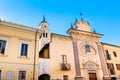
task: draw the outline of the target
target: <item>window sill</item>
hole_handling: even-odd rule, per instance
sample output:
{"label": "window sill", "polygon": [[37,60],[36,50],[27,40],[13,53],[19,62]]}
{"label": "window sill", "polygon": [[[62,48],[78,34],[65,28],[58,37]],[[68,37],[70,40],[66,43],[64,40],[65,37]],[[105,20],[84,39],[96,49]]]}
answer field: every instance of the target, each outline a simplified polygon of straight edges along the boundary
{"label": "window sill", "polygon": [[17,58],[24,59],[31,59],[28,57],[24,56],[20,56]]}
{"label": "window sill", "polygon": [[85,52],[86,54],[90,54],[92,52]]}
{"label": "window sill", "polygon": [[9,55],[6,55],[0,54],[0,56],[7,57]]}

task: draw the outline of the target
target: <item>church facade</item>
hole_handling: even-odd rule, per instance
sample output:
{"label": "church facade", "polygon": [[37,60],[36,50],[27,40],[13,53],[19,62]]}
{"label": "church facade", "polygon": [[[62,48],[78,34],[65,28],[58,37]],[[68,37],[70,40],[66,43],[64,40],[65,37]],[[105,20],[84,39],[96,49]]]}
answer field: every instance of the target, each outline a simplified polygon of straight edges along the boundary
{"label": "church facade", "polygon": [[120,78],[120,47],[118,46],[100,42],[100,38],[104,35],[97,33],[93,31],[91,26],[88,22],[84,20],[78,21],[75,22],[75,29],[72,24],[71,27],[67,32],[70,35],[68,36],[52,33],[49,28],[49,24],[45,21],[45,17],[42,22],[40,24],[39,29],[33,28],[4,21],[0,21],[0,79],[3,80],[115,80]]}

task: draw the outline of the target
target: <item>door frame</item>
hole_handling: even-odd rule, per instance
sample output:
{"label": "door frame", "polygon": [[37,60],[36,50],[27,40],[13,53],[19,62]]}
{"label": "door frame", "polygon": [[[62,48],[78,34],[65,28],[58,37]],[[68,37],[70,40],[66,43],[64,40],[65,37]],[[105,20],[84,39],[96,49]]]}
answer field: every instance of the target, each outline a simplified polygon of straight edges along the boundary
{"label": "door frame", "polygon": [[88,73],[89,78],[90,78],[90,74],[95,74],[97,80],[99,80],[97,78],[97,74],[95,73]]}
{"label": "door frame", "polygon": [[99,78],[100,73],[99,75],[99,67],[95,62],[91,61],[87,61],[84,65],[84,69],[85,79],[88,80],[89,80],[89,73],[96,73],[96,76],[97,80],[101,80]]}

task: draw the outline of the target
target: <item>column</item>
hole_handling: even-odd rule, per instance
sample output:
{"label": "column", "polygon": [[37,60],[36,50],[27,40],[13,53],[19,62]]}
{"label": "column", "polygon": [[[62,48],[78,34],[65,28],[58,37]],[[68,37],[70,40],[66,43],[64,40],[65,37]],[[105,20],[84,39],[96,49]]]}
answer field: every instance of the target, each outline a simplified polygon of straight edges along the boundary
{"label": "column", "polygon": [[73,46],[74,56],[75,65],[76,75],[75,80],[83,80],[83,77],[81,75],[80,65],[78,52],[77,42],[73,42]]}
{"label": "column", "polygon": [[106,80],[111,80],[111,79],[107,70],[107,65],[104,54],[103,50],[102,45],[101,43],[97,43],[99,56],[100,58],[102,68],[103,74],[103,79]]}

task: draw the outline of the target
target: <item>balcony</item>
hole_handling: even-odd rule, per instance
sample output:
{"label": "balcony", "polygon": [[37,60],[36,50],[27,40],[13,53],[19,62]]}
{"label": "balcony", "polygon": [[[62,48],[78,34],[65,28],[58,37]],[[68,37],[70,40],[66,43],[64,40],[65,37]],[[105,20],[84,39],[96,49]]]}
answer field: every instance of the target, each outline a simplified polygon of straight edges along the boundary
{"label": "balcony", "polygon": [[70,64],[61,63],[60,65],[60,69],[63,70],[70,70],[71,66],[70,68]]}

